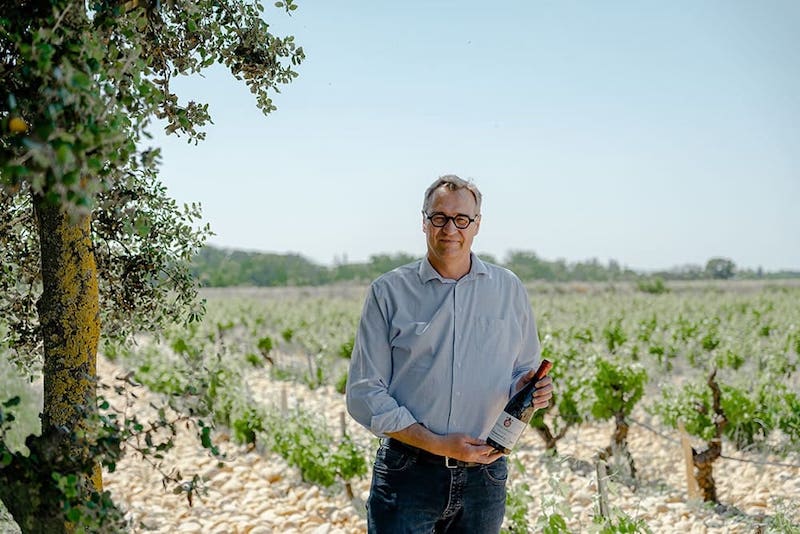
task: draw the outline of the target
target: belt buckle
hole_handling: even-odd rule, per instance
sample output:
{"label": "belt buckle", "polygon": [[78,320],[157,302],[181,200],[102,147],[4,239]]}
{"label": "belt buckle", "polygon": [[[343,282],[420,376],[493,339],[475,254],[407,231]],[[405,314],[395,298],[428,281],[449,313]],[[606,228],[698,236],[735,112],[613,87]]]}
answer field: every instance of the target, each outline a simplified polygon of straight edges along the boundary
{"label": "belt buckle", "polygon": [[[459,467],[458,462],[459,464],[459,461],[450,457],[445,456],[445,466],[449,469],[454,469]],[[453,463],[451,466],[451,459]]]}

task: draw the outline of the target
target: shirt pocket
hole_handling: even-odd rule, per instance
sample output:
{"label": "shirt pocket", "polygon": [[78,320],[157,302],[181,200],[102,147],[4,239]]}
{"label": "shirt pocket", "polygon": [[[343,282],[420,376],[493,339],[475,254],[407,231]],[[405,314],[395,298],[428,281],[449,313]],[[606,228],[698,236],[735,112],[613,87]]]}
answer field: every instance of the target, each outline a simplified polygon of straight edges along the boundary
{"label": "shirt pocket", "polygon": [[499,358],[515,358],[521,344],[521,335],[516,321],[512,318],[479,317],[476,320],[476,326],[473,332],[472,341],[477,350],[484,354]]}

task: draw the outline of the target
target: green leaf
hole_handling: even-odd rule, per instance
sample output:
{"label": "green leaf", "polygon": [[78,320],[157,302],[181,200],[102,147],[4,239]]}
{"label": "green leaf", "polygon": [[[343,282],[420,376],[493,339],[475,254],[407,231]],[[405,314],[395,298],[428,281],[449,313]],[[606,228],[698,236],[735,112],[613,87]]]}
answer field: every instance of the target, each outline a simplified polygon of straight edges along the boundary
{"label": "green leaf", "polygon": [[67,520],[72,523],[76,523],[80,521],[81,517],[81,511],[77,508],[71,508],[67,511],[66,516]]}
{"label": "green leaf", "polygon": [[203,427],[201,433],[201,442],[203,447],[208,449],[212,447],[212,442],[210,437],[210,433],[211,429],[208,427]]}
{"label": "green leaf", "polygon": [[61,144],[56,150],[56,157],[57,161],[61,164],[66,164],[70,163],[75,160],[71,150],[69,146],[65,144]]}
{"label": "green leaf", "polygon": [[8,400],[2,403],[5,408],[8,408],[19,405],[21,401],[21,397],[19,396],[15,396]]}

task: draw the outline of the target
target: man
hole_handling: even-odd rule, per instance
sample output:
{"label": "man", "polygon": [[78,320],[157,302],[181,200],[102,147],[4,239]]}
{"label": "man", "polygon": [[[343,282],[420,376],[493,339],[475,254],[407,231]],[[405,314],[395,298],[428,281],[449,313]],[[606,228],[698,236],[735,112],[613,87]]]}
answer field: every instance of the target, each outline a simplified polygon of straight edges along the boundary
{"label": "man", "polygon": [[[348,412],[361,424],[382,439],[374,464],[372,484],[367,506],[370,533],[428,532],[498,533],[504,516],[507,469],[505,457],[484,441],[509,398],[531,379],[541,356],[537,332],[526,290],[518,278],[508,270],[481,261],[470,249],[480,227],[481,192],[471,183],[449,174],[436,180],[424,194],[422,226],[427,242],[427,257],[382,275],[372,283],[366,298],[352,356],[347,389]],[[553,393],[549,377],[538,382],[536,408],[546,407]]]}

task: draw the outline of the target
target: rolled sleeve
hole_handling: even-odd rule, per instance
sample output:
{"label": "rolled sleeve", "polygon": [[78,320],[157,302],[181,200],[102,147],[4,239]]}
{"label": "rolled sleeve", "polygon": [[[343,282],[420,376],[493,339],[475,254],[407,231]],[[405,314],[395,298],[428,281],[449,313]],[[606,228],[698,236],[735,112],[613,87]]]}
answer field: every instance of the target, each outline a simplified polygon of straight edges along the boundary
{"label": "rolled sleeve", "polygon": [[405,407],[400,406],[389,412],[372,417],[370,430],[379,437],[386,437],[390,433],[402,430],[412,425],[417,422],[411,413]]}
{"label": "rolled sleeve", "polygon": [[392,372],[391,347],[389,341],[389,328],[385,310],[381,305],[373,285],[363,307],[362,314],[355,340],[350,366],[346,391],[347,410],[354,419],[378,437],[386,437],[387,433],[401,430],[417,422],[409,410],[397,402],[390,394],[388,388]]}

